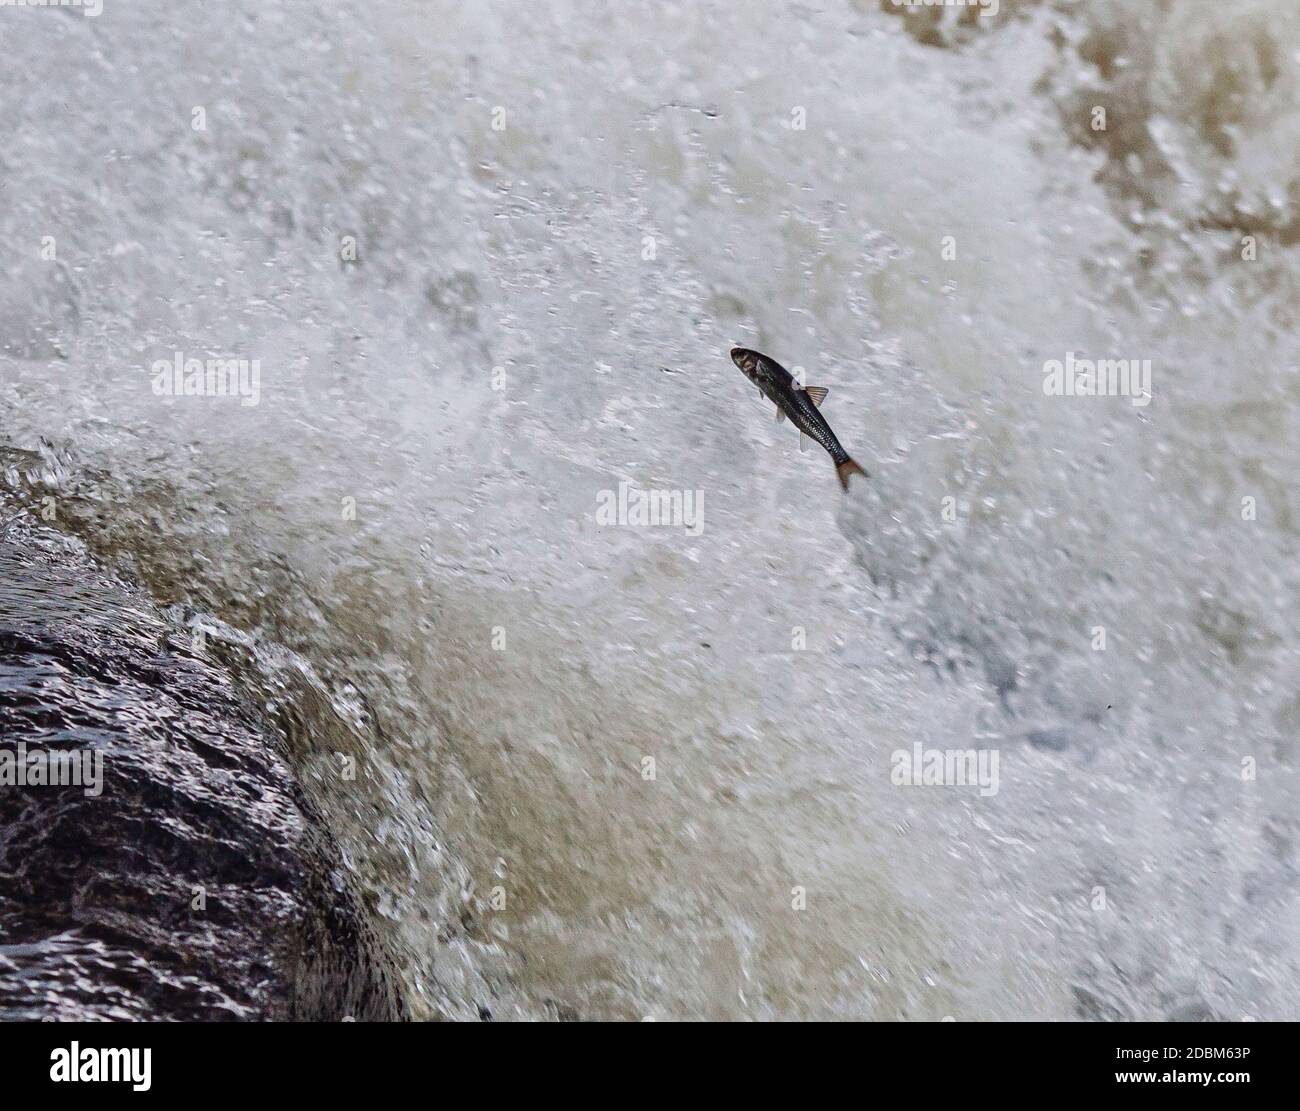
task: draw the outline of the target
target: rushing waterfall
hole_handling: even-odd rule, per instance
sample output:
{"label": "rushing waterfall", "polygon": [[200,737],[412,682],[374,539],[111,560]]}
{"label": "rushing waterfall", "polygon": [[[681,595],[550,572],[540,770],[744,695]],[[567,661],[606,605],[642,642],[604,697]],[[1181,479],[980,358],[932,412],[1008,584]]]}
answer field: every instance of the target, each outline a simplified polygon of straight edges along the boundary
{"label": "rushing waterfall", "polygon": [[[375,0],[363,8],[296,1],[194,5],[103,0],[103,12],[6,8],[0,188],[0,520],[20,512],[73,536],[210,646],[278,730],[402,976],[416,1017],[1299,1018],[1297,578],[1300,9],[1291,1],[1001,0],[997,16],[858,0],[636,5]],[[829,393],[823,411],[871,477],[842,493],[823,453],[806,455],[728,358],[734,344],[760,349]]]}

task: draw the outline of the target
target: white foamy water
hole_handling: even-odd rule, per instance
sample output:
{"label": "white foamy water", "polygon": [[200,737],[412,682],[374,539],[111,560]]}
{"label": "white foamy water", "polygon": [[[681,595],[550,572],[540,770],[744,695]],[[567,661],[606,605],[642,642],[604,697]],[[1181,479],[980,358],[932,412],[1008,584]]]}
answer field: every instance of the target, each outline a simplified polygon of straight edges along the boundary
{"label": "white foamy water", "polygon": [[[969,23],[874,3],[677,5],[376,3],[344,11],[298,2],[195,8],[106,0],[103,15],[5,11],[7,141],[1,145],[0,417],[10,492],[72,530],[206,630],[285,729],[303,776],[325,806],[423,1014],[458,1017],[1295,1018],[1300,965],[1297,894],[1297,297],[1300,280],[1300,15],[1290,3],[1014,4]],[[726,356],[733,342],[762,349],[831,390],[824,413],[872,478],[843,497],[819,448],[804,455]],[[1078,358],[1151,360],[1151,403],[1044,394],[1044,363]],[[154,395],[150,366],[181,356],[259,361],[259,401]],[[998,790],[892,784],[893,753],[916,746],[997,752]],[[602,524],[597,508],[621,483],[693,497],[701,528]]]}

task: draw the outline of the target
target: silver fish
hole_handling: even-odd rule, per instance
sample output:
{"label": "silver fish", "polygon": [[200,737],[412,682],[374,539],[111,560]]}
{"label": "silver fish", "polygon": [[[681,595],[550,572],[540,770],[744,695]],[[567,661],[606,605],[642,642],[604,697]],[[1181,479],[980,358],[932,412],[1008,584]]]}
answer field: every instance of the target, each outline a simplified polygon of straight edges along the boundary
{"label": "silver fish", "polygon": [[847,453],[821,413],[819,407],[829,391],[822,387],[800,387],[790,373],[776,361],[758,351],[736,346],[730,352],[733,362],[758,388],[761,394],[776,404],[778,421],[788,418],[801,432],[801,450],[804,436],[814,439],[830,454],[843,490],[847,491],[849,476],[853,474],[869,475]]}

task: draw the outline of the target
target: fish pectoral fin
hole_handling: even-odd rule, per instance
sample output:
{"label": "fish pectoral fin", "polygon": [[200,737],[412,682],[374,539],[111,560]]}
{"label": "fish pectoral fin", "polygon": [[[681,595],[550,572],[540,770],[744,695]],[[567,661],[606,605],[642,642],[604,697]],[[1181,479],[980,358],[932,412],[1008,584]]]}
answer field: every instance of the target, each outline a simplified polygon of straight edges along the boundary
{"label": "fish pectoral fin", "polygon": [[785,412],[778,406],[776,409],[776,414],[775,419],[778,424],[782,423],[786,418]]}
{"label": "fish pectoral fin", "polygon": [[802,432],[800,433],[799,446],[800,452],[806,452],[812,442],[811,438]]}
{"label": "fish pectoral fin", "polygon": [[812,386],[806,386],[805,391],[809,396],[815,406],[820,407],[829,392],[828,388]]}

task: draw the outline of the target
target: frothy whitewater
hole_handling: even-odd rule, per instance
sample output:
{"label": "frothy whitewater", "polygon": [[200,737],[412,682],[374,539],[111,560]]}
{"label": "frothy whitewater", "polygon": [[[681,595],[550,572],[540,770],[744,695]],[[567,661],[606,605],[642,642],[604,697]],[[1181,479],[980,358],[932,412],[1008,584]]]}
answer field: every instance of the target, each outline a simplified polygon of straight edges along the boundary
{"label": "frothy whitewater", "polygon": [[[610,5],[594,2],[104,3],[101,16],[39,8],[2,10],[4,135],[0,148],[0,440],[7,516],[24,508],[71,532],[196,629],[284,729],[304,782],[325,810],[422,1017],[1300,1018],[1297,521],[1300,234],[1300,12],[1290,0],[1001,3],[997,17],[869,2]],[[824,453],[805,454],[726,356],[733,343],[761,349],[830,391],[824,413],[872,478],[843,497]],[[1069,359],[1150,361],[1150,402],[1045,392],[1045,364]],[[258,400],[154,391],[156,362],[257,361]],[[917,747],[997,753],[997,787],[899,784],[899,756]],[[656,522],[630,512],[636,492],[661,496]]]}

